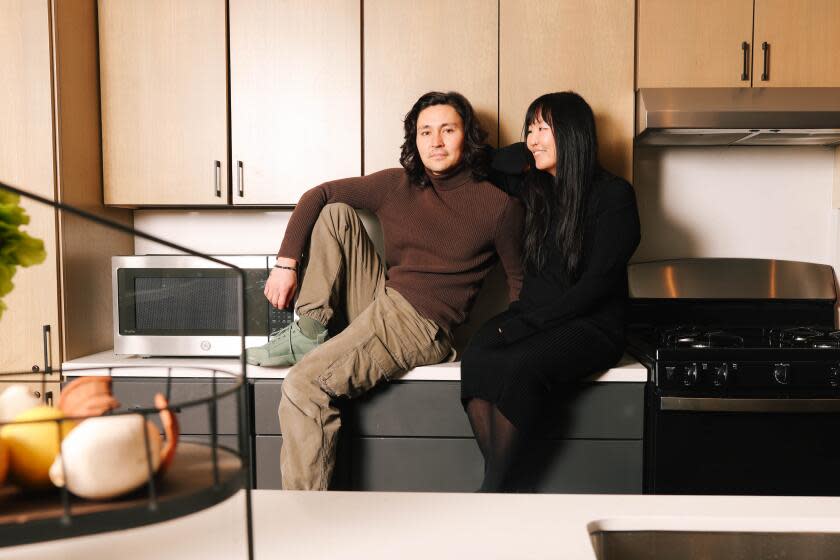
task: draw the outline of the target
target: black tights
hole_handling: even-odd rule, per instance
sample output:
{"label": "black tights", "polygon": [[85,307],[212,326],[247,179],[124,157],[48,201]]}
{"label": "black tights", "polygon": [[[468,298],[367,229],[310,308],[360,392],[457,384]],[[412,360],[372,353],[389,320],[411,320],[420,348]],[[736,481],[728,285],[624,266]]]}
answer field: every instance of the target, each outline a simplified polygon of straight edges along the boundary
{"label": "black tights", "polygon": [[478,492],[500,492],[506,489],[505,484],[521,438],[519,431],[498,409],[495,405],[485,400],[477,398],[472,398],[467,403],[466,409],[469,420],[485,462],[484,480]]}

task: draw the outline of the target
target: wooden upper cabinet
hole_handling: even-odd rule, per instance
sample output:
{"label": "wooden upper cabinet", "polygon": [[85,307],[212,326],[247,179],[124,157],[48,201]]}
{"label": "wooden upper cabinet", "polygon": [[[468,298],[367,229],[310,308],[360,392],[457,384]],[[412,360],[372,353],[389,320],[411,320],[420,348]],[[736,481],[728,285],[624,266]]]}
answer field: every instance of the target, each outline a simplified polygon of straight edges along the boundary
{"label": "wooden upper cabinet", "polygon": [[[4,0],[0,5],[0,52],[4,55],[0,68],[0,181],[52,200],[55,196],[55,182],[53,136],[53,107],[51,87],[50,4],[47,0]],[[26,268],[18,267],[13,278],[14,289],[2,299],[7,308],[0,320],[0,373],[30,372],[35,365],[43,372],[44,340],[42,326],[50,325],[49,343],[53,366],[58,364],[60,338],[58,312],[58,261],[56,237],[56,211],[50,206],[24,198],[19,202],[31,220],[21,229],[43,241],[47,256],[43,263]]]}
{"label": "wooden upper cabinet", "polygon": [[400,147],[404,142],[403,118],[421,95],[429,91],[458,91],[468,98],[489,135],[488,142],[496,144],[498,113],[498,0],[425,0],[421,2],[406,2],[391,0],[364,0],[364,172],[368,174],[386,168],[399,167]]}
{"label": "wooden upper cabinet", "polygon": [[[663,87],[751,87],[750,62],[754,55],[758,61],[760,51],[752,52],[752,46],[747,54],[746,75],[744,80],[745,64],[742,43],[752,44],[753,24],[753,0],[638,0],[638,88]],[[781,0],[777,3],[788,5],[796,3],[788,0]],[[600,39],[605,35],[596,31]]]}
{"label": "wooden upper cabinet", "polygon": [[142,2],[111,0],[99,0],[100,59],[103,141],[104,195],[106,205],[215,205],[228,203],[228,174],[226,0],[146,0]]}
{"label": "wooden upper cabinet", "polygon": [[595,113],[601,163],[612,172],[628,179],[632,173],[632,151],[634,104],[633,72],[634,64],[634,0],[541,0],[525,3],[515,0],[500,0],[500,144],[504,145],[521,140],[526,109],[533,100],[544,93],[569,90],[579,93],[590,105]]}
{"label": "wooden upper cabinet", "polygon": [[[840,0],[755,0],[755,48],[753,85],[759,87],[840,87]],[[765,41],[769,47],[767,55],[767,80],[761,78],[765,69],[762,45]]]}
{"label": "wooden upper cabinet", "polygon": [[233,204],[265,204],[294,205],[306,190],[328,180],[361,175],[361,0],[238,0],[230,3],[231,114]]}

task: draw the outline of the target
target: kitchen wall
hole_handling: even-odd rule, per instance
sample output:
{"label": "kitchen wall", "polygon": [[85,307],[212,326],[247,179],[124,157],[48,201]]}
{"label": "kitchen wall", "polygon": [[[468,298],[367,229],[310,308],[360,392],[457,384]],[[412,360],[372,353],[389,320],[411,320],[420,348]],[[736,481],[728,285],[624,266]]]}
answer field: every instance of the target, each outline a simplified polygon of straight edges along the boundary
{"label": "kitchen wall", "polygon": [[[833,150],[819,147],[749,147],[715,148],[689,147],[685,148],[636,148],[635,153],[635,185],[642,224],[642,241],[632,261],[685,257],[745,257],[796,260],[830,264],[840,271],[840,211],[830,207],[835,169]],[[236,209],[232,210],[136,210],[135,228],[210,254],[274,254],[278,250],[291,210]],[[497,269],[480,295],[469,324],[455,334],[460,346],[482,322],[506,306],[506,289],[502,273]],[[172,250],[138,238],[135,242],[135,254],[168,253]],[[363,213],[363,220],[374,241],[381,247],[381,230],[369,214]]]}
{"label": "kitchen wall", "polygon": [[640,148],[635,149],[635,183],[642,224],[642,240],[633,261],[683,257],[746,257],[796,260],[832,264],[838,271],[838,212],[831,205],[834,171],[834,151],[820,147],[714,147]]}
{"label": "kitchen wall", "polygon": [[[637,148],[635,152],[635,184],[642,223],[642,241],[633,261],[683,257],[753,257],[798,260],[830,264],[840,269],[838,254],[838,211],[830,207],[834,168],[833,150],[817,147],[749,147],[715,148],[688,147],[684,148]],[[134,223],[137,228],[205,252],[215,254],[276,253],[291,211],[285,210],[137,210]],[[137,254],[171,252],[138,238],[135,248]],[[369,229],[375,226],[367,219]]]}

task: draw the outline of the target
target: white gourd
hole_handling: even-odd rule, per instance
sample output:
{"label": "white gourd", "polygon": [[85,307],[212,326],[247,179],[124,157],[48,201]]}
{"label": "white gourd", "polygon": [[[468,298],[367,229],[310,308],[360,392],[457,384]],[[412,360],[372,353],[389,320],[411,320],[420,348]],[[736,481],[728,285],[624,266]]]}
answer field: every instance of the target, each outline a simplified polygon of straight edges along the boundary
{"label": "white gourd", "polygon": [[34,396],[26,385],[20,384],[15,384],[4,390],[0,395],[0,423],[5,423],[12,422],[16,416],[24,412],[41,404],[40,399]]}
{"label": "white gourd", "polygon": [[149,473],[146,448],[142,426],[146,424],[153,471],[157,471],[160,461],[162,438],[154,424],[143,420],[143,415],[130,414],[89,418],[80,423],[62,442],[62,451],[50,468],[50,480],[58,487],[66,486],[70,492],[80,497],[91,499],[105,499],[115,497],[136,489],[147,482]]}

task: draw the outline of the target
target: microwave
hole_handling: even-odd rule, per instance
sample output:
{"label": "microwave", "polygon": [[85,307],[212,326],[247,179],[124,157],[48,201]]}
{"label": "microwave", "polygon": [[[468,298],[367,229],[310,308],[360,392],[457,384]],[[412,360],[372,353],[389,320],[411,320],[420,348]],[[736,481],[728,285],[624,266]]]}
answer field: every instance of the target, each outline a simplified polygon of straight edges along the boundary
{"label": "microwave", "polygon": [[[200,257],[181,255],[112,256],[112,273],[114,328],[114,354],[119,355],[164,356],[239,356],[241,352],[240,326],[241,316],[241,279],[238,271]],[[264,285],[276,261],[276,257],[263,255],[213,256],[245,271],[244,297],[246,310],[245,347],[266,344],[271,333],[294,321],[293,311],[274,308],[264,296]]]}

